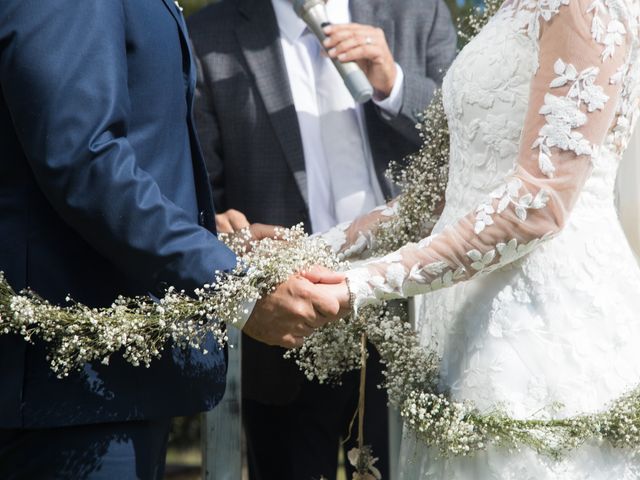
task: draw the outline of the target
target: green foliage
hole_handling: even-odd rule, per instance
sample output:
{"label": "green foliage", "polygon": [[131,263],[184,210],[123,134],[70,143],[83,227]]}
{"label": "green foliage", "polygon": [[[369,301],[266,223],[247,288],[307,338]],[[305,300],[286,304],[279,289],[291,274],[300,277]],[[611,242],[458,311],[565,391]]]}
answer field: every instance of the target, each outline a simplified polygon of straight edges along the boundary
{"label": "green foliage", "polygon": [[187,17],[201,8],[210,3],[212,3],[217,0],[179,0],[180,4],[184,10],[185,17]]}

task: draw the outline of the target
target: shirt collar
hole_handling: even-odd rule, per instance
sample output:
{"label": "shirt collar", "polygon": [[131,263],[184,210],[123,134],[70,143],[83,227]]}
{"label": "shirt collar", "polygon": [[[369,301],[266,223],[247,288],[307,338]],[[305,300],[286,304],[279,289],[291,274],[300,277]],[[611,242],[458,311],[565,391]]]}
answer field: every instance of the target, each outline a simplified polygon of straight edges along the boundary
{"label": "shirt collar", "polygon": [[[272,0],[274,9],[280,32],[291,42],[297,41],[305,30],[306,24],[295,13],[291,0]],[[327,0],[327,7],[328,17],[332,23],[349,23],[351,19],[349,8],[349,0]]]}

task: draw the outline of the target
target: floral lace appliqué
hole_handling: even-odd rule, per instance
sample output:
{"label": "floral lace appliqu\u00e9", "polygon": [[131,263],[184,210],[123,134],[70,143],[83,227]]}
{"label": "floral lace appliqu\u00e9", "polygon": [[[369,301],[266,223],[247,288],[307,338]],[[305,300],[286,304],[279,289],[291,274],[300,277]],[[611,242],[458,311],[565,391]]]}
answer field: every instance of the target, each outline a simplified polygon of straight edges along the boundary
{"label": "floral lace appliqu\u00e9", "polygon": [[541,172],[549,178],[553,177],[555,168],[551,159],[553,146],[565,151],[571,151],[578,155],[591,155],[593,150],[592,146],[582,133],[573,130],[586,125],[588,116],[581,110],[581,106],[585,105],[587,111],[592,112],[603,109],[609,98],[604,92],[603,88],[594,83],[600,70],[596,67],[590,67],[580,72],[571,64],[566,64],[562,59],[558,59],[554,66],[554,71],[557,76],[550,84],[550,88],[559,88],[571,84],[566,96],[556,96],[549,93],[545,95],[545,103],[538,112],[546,117],[546,125],[542,127],[536,140],[532,145],[533,149],[539,149],[538,162]]}

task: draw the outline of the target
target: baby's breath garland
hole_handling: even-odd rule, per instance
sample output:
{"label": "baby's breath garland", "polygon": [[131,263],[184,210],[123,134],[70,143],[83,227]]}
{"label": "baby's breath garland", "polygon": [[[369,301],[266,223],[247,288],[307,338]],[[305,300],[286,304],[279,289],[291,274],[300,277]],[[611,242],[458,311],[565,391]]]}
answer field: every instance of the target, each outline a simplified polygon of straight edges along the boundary
{"label": "baby's breath garland", "polygon": [[108,365],[111,356],[119,352],[129,364],[149,366],[153,359],[159,357],[167,344],[203,349],[207,338],[212,334],[222,346],[227,340],[225,324],[234,324],[242,315],[240,299],[257,300],[274,289],[292,274],[320,265],[336,270],[343,267],[327,250],[321,241],[308,238],[300,225],[291,229],[281,229],[278,238],[252,242],[253,249],[248,252],[248,234],[222,237],[239,256],[240,261],[233,272],[216,274],[216,282],[196,291],[194,298],[170,287],[163,299],[156,302],[147,297],[128,298],[120,297],[109,308],[91,308],[67,298],[69,305],[65,307],[54,305],[30,291],[15,293],[0,272],[0,334],[19,334],[26,342],[45,341],[48,345],[48,359],[53,370],[59,377],[64,377],[74,370],[82,368],[85,363],[98,361]]}
{"label": "baby's breath garland", "polygon": [[[607,441],[615,447],[638,450],[640,446],[640,387],[636,388],[613,402],[602,412],[559,419],[540,418],[516,419],[499,407],[487,412],[481,412],[470,402],[456,402],[438,388],[440,359],[434,349],[422,347],[401,306],[385,305],[382,310],[369,307],[363,309],[357,321],[345,322],[330,325],[312,335],[301,349],[289,353],[297,362],[309,378],[325,382],[338,382],[341,373],[360,367],[360,343],[363,333],[377,349],[384,367],[382,387],[386,389],[390,404],[398,408],[405,423],[422,443],[437,448],[443,456],[467,456],[492,445],[514,450],[529,447],[541,454],[557,459],[590,440]],[[550,405],[558,409],[562,405]]]}

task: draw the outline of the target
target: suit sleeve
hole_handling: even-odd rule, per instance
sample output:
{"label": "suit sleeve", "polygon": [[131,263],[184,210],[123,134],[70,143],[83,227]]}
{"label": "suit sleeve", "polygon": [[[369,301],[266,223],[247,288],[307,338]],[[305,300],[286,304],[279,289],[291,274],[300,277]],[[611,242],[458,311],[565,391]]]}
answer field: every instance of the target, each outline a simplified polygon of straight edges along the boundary
{"label": "suit sleeve", "polygon": [[455,57],[456,51],[456,32],[448,8],[442,0],[435,0],[434,17],[431,23],[431,29],[427,37],[426,54],[426,69],[418,70],[410,65],[401,65],[403,72],[403,101],[399,113],[395,116],[389,116],[379,112],[383,120],[409,140],[419,145],[420,141],[416,125],[419,121],[419,116],[430,103],[436,89],[440,87],[445,74]]}
{"label": "suit sleeve", "polygon": [[224,164],[222,159],[220,133],[217,119],[211,103],[210,87],[202,65],[202,61],[197,54],[196,62],[198,75],[194,107],[196,126],[204,156],[214,197],[214,203],[219,211],[224,211],[228,209],[225,199]]}
{"label": "suit sleeve", "polygon": [[214,279],[214,270],[229,270],[235,266],[235,257],[213,234],[195,223],[192,216],[165,197],[153,177],[138,166],[138,159],[128,139],[131,107],[129,98],[125,10],[122,0],[59,0],[46,2],[7,0],[0,10],[0,84],[14,123],[15,129],[38,185],[58,214],[99,252],[155,294],[168,284],[189,291]]}

